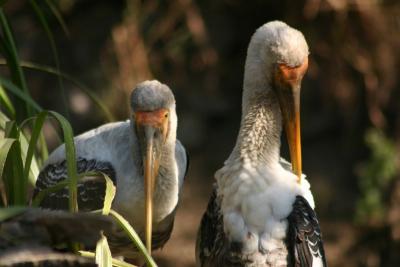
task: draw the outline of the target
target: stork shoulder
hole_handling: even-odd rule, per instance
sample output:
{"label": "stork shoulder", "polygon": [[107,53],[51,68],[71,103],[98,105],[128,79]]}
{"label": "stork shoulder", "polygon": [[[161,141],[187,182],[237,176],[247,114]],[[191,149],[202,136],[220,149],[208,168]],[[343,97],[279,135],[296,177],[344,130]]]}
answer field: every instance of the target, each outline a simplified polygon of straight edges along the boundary
{"label": "stork shoulder", "polygon": [[[105,124],[95,128],[74,137],[74,141],[76,150],[76,156],[91,159],[95,158],[104,161],[109,161],[110,157],[110,151],[118,147],[114,146],[119,142],[127,142],[129,137],[130,123],[129,121],[122,121],[120,122],[114,122]],[[44,166],[61,162],[65,159],[65,145],[62,144],[51,153]]]}
{"label": "stork shoulder", "polygon": [[187,152],[185,148],[182,144],[178,139],[176,139],[175,152],[175,156],[177,164],[178,171],[179,187],[181,188],[183,184],[183,182],[187,174],[189,165],[189,157]]}

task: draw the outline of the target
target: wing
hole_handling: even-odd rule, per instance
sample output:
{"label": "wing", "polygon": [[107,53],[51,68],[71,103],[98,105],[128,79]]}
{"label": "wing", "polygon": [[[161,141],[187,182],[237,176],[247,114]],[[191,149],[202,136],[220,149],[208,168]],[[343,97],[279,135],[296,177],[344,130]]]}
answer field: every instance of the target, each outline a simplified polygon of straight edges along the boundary
{"label": "wing", "polygon": [[252,260],[241,253],[242,251],[242,244],[235,242],[230,242],[226,236],[223,227],[223,216],[220,209],[220,200],[217,195],[217,188],[214,184],[214,188],[205,213],[202,218],[196,242],[196,258],[197,266],[206,267],[212,267],[217,266],[221,267],[225,266],[234,267],[240,267],[251,266]]}
{"label": "wing", "polygon": [[216,254],[218,254],[216,247],[218,247],[218,244],[224,242],[221,240],[221,235],[223,232],[223,227],[222,216],[220,213],[219,206],[217,202],[217,197],[216,188],[214,188],[208,204],[207,209],[202,218],[200,226],[198,233],[196,245],[196,260],[198,266],[213,266],[211,263]]}
{"label": "wing", "polygon": [[179,140],[176,140],[175,152],[176,162],[177,162],[179,183],[180,188],[182,188],[183,183],[185,178],[186,178],[189,166],[189,158],[188,154],[186,150]]}
{"label": "wing", "polygon": [[316,214],[312,208],[311,208],[306,199],[301,196],[297,196],[293,205],[293,209],[291,213],[288,217],[288,234],[287,239],[288,245],[289,259],[291,262],[291,266],[300,267],[327,266],[319,224]]}
{"label": "wing", "polygon": [[[80,211],[90,211],[102,208],[105,194],[105,180],[101,177],[86,177],[78,183],[78,203]],[[67,178],[67,169],[66,162],[64,159],[62,162],[50,164],[43,169],[39,174],[33,196],[35,197],[40,191],[55,185],[59,182]],[[116,175],[113,166],[108,162],[103,162],[92,159],[78,158],[77,161],[77,167],[78,173],[83,173],[93,171],[98,172],[102,172],[109,176],[116,185]],[[48,195],[44,198],[40,205],[41,207],[56,210],[64,210],[68,209],[68,189],[65,188]]]}

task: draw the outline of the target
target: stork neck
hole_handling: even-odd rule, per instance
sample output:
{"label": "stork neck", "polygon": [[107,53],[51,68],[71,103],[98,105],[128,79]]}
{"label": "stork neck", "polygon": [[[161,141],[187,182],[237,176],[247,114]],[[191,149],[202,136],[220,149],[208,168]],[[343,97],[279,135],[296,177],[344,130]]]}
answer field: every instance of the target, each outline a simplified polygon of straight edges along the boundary
{"label": "stork neck", "polygon": [[262,88],[264,90],[251,90],[245,85],[243,100],[243,108],[242,112],[241,125],[235,148],[230,158],[237,162],[238,159],[242,164],[249,163],[252,165],[256,165],[260,164],[264,165],[271,166],[279,162],[280,148],[281,120],[281,115],[279,106],[274,92],[270,89]]}

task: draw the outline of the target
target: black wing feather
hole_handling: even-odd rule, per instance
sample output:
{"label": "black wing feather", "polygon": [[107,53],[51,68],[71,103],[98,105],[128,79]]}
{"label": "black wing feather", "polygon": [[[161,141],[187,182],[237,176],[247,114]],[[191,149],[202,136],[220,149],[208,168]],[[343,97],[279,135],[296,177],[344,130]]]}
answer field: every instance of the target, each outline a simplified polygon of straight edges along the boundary
{"label": "black wing feather", "polygon": [[289,251],[289,259],[291,262],[291,266],[300,267],[312,267],[313,263],[313,256],[321,258],[323,266],[327,267],[319,223],[315,211],[310,206],[305,198],[301,196],[297,196],[293,205],[293,209],[291,213],[288,217],[288,235],[287,239]]}
{"label": "black wing feather", "polygon": [[[78,203],[80,211],[89,211],[103,208],[105,192],[105,180],[101,177],[89,177],[78,182]],[[40,191],[55,185],[59,182],[67,178],[67,170],[66,161],[64,160],[61,162],[48,165],[39,174],[33,196],[35,197]],[[77,167],[78,173],[93,172],[102,172],[109,176],[115,185],[116,183],[116,175],[113,166],[108,162],[103,162],[93,159],[77,158]],[[41,207],[56,210],[64,210],[68,209],[68,189],[65,188],[48,195],[44,198],[40,205]]]}
{"label": "black wing feather", "polygon": [[231,242],[226,236],[223,227],[223,216],[220,209],[220,200],[217,195],[217,188],[214,184],[214,188],[208,204],[207,209],[202,218],[197,238],[196,249],[197,258],[198,264],[202,267],[221,266],[238,267],[252,266],[252,259],[247,257],[246,255],[242,253],[242,244],[237,242]]}

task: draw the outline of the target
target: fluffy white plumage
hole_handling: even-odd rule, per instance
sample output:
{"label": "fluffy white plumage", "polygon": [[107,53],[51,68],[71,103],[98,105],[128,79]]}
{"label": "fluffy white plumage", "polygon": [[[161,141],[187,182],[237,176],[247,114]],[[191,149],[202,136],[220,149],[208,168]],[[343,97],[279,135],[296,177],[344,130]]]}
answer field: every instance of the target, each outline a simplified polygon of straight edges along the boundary
{"label": "fluffy white plumage", "polygon": [[267,253],[272,252],[278,247],[282,247],[282,243],[287,231],[287,218],[297,195],[305,197],[313,209],[314,202],[309,183],[304,177],[299,185],[296,176],[290,170],[290,164],[280,161],[280,135],[282,126],[280,109],[276,97],[271,88],[272,68],[278,63],[284,63],[290,66],[299,66],[308,56],[308,47],[302,33],[281,22],[276,21],[265,24],[256,31],[252,38],[248,49],[245,70],[243,98],[243,108],[241,126],[235,148],[222,168],[216,172],[215,176],[218,186],[218,195],[222,198],[221,208],[223,213],[225,234],[233,241],[239,241],[244,245],[243,252],[248,253],[256,252],[260,249]]}

